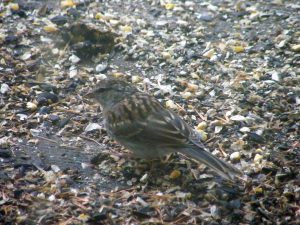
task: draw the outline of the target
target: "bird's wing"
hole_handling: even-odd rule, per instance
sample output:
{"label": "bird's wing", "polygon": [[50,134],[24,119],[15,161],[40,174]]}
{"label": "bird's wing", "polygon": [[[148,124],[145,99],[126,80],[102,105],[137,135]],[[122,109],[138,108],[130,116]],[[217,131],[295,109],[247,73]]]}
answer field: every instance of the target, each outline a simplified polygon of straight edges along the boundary
{"label": "bird's wing", "polygon": [[147,119],[147,125],[144,129],[139,135],[141,135],[143,139],[149,138],[151,142],[158,143],[159,147],[164,147],[181,148],[189,143],[189,137],[192,132],[191,128],[177,115],[173,112],[163,108],[151,114]]}
{"label": "bird's wing", "polygon": [[189,138],[191,135],[196,137],[193,130],[175,113],[162,107],[160,103],[155,99],[147,95],[132,96],[133,99],[125,99],[125,102],[117,105],[108,112],[106,112],[108,121],[107,126],[111,126],[107,129],[112,131],[111,135],[120,138],[132,139],[134,141],[139,141],[145,143],[145,144],[156,143],[156,146],[181,148],[190,142]]}

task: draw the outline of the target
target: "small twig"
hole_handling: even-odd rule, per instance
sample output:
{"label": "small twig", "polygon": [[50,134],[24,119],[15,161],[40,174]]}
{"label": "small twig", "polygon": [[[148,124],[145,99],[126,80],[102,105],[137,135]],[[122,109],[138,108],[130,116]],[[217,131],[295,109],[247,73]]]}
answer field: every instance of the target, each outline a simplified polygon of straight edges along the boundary
{"label": "small twig", "polygon": [[97,141],[94,139],[81,135],[79,137],[93,142],[102,147],[104,146],[102,145]]}
{"label": "small twig", "polygon": [[229,121],[228,117],[225,117],[225,119],[220,117],[216,116],[216,119],[218,119],[225,123],[226,125]]}
{"label": "small twig", "polygon": [[28,117],[28,119],[32,118],[36,113],[37,112],[35,112],[31,113]]}
{"label": "small twig", "polygon": [[214,139],[216,138],[214,136],[205,141],[205,143],[208,143]]}
{"label": "small twig", "polygon": [[158,213],[160,222],[163,224],[163,222],[164,222],[162,217],[163,217],[160,210],[159,209],[155,207],[155,211]]}
{"label": "small twig", "polygon": [[11,121],[16,115],[14,112],[9,119]]}
{"label": "small twig", "polygon": [[187,219],[188,217],[184,215],[180,215],[178,219],[174,221],[171,221],[175,224],[179,224],[179,222],[183,222],[182,221]]}
{"label": "small twig", "polygon": [[57,144],[58,145],[60,144],[56,141],[42,136],[37,135],[38,136],[34,136],[36,137],[47,141]]}
{"label": "small twig", "polygon": [[261,207],[258,207],[258,210],[269,220],[273,222],[272,217],[271,219],[271,214],[265,207],[262,201],[259,201],[259,203]]}
{"label": "small twig", "polygon": [[76,200],[71,200],[74,205],[80,208],[85,211],[87,211],[87,207],[80,203]]}
{"label": "small twig", "polygon": [[113,195],[114,194],[124,191],[132,191],[136,189],[136,188],[131,187],[131,188],[122,189],[114,191],[108,192],[101,192],[101,194]]}
{"label": "small twig", "polygon": [[175,104],[178,108],[184,112],[185,112],[185,111],[184,107],[180,106],[179,104],[175,102]]}
{"label": "small twig", "polygon": [[[70,41],[67,43],[66,44],[62,51],[65,53],[67,48],[69,47]],[[61,60],[61,57],[66,54],[60,54],[58,60],[57,61]]]}
{"label": "small twig", "polygon": [[77,114],[78,115],[82,113],[69,109],[59,108],[58,107],[58,112],[64,112],[68,113]]}
{"label": "small twig", "polygon": [[196,109],[195,111],[198,115],[203,121],[207,121],[207,117],[206,117],[198,112]]}
{"label": "small twig", "polygon": [[72,223],[74,219],[74,217],[72,217],[63,222],[60,222],[59,225],[65,225],[72,224]]}
{"label": "small twig", "polygon": [[62,144],[58,146],[62,148],[75,149],[79,149],[79,147],[71,146],[63,144]]}
{"label": "small twig", "polygon": [[34,136],[37,138],[42,139],[48,141],[52,143],[55,143],[58,147],[65,148],[74,149],[78,149],[78,147],[66,145],[64,144],[58,144],[60,143],[56,141],[42,136]]}
{"label": "small twig", "polygon": [[10,151],[11,151],[13,156],[16,157],[16,156],[15,152],[13,148],[11,148]]}
{"label": "small twig", "polygon": [[43,215],[38,219],[37,224],[40,224],[42,221],[47,215],[45,215],[47,214]]}
{"label": "small twig", "polygon": [[219,150],[223,156],[223,157],[227,157],[228,154],[225,152],[221,146],[221,144],[217,144],[219,145]]}

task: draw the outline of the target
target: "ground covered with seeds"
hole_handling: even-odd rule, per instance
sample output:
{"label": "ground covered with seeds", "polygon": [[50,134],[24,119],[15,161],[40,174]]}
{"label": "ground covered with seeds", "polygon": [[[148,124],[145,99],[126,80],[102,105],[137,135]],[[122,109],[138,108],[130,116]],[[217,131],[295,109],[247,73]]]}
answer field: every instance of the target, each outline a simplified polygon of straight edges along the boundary
{"label": "ground covered with seeds", "polygon": [[[59,1],[15,0],[3,0],[0,5],[0,224],[218,224],[300,224],[300,31],[300,5],[297,0],[239,1],[206,0],[200,1],[168,0],[134,0],[130,1],[112,0],[65,0]],[[154,95],[162,104],[178,113],[192,126],[202,134],[203,140],[212,153],[230,162],[244,172],[244,176],[232,182],[225,181],[206,168],[180,155],[172,155],[160,161],[150,162],[132,159],[129,152],[107,137],[99,106],[83,97],[92,87],[106,77],[121,78]]]}

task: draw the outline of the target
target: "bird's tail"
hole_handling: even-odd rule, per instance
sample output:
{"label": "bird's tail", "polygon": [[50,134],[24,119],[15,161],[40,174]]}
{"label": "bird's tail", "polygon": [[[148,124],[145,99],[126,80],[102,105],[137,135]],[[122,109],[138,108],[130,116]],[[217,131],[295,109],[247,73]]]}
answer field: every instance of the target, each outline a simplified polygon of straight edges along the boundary
{"label": "bird's tail", "polygon": [[243,174],[242,173],[242,172],[230,164],[218,158],[210,153],[211,152],[206,151],[198,146],[196,147],[198,148],[191,148],[183,149],[181,152],[186,155],[206,165],[210,168],[212,169],[221,176],[227,179],[232,180],[235,176]]}

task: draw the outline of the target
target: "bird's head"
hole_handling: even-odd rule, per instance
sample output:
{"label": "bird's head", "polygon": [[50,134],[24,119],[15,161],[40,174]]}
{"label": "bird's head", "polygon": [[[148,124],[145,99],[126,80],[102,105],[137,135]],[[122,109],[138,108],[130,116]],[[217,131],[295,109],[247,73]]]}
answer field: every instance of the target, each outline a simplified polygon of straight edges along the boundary
{"label": "bird's head", "polygon": [[138,91],[137,88],[136,88],[125,81],[120,79],[105,79],[98,83],[94,89],[92,91],[85,95],[85,97],[90,98],[92,98],[98,101],[103,108],[108,107],[113,105],[119,102],[125,98],[125,97],[134,93]]}

